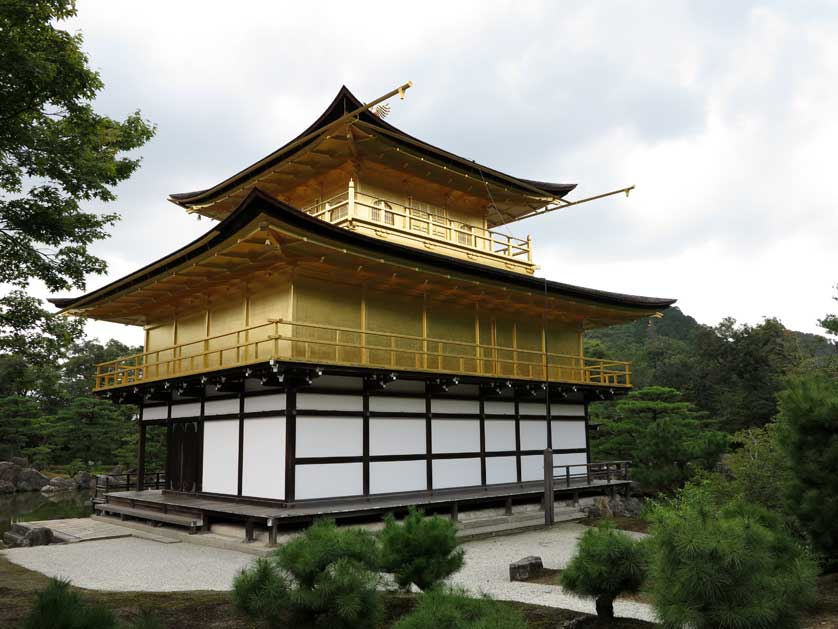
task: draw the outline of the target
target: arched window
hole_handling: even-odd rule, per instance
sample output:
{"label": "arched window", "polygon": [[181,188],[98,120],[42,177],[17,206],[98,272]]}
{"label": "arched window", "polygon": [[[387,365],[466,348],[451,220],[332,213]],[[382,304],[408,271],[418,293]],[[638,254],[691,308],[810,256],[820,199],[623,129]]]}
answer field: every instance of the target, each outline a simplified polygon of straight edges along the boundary
{"label": "arched window", "polygon": [[371,209],[371,220],[378,222],[383,222],[388,225],[394,225],[394,214],[392,210],[392,206],[388,203],[382,200],[375,200]]}

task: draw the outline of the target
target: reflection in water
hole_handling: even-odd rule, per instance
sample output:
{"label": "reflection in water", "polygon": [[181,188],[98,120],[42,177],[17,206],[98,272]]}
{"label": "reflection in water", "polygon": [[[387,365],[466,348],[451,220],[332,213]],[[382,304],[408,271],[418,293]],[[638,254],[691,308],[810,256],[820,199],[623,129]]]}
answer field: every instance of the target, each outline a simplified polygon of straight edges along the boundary
{"label": "reflection in water", "polygon": [[0,496],[0,540],[3,533],[9,530],[14,522],[83,517],[89,516],[92,512],[90,491],[72,491],[58,493],[48,496],[38,492],[27,492]]}

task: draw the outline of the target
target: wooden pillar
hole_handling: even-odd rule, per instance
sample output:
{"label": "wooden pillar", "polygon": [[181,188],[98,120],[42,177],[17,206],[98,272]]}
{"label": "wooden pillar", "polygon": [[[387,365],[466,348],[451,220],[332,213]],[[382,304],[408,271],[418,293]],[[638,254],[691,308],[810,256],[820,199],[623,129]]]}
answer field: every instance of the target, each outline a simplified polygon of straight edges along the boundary
{"label": "wooden pillar", "polygon": [[138,420],[138,429],[139,433],[138,437],[137,460],[137,469],[136,490],[141,492],[144,488],[145,466],[146,436],[146,426],[142,419],[142,410],[141,408]]}
{"label": "wooden pillar", "polygon": [[554,500],[553,477],[553,454],[552,449],[548,448],[544,450],[544,501],[543,499],[545,518],[545,526],[551,526],[554,522]]}

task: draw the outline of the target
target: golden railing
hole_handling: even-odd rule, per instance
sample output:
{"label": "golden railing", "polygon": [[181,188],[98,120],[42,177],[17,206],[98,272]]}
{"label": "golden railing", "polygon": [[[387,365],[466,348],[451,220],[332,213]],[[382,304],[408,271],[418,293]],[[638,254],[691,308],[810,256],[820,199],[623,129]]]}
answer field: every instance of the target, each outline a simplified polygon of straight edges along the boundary
{"label": "golden railing", "polygon": [[347,365],[398,370],[497,377],[624,387],[631,386],[630,363],[487,344],[322,325],[273,318],[267,322],[232,332],[130,356],[97,365],[95,391],[275,360],[321,364]]}
{"label": "golden railing", "polygon": [[383,197],[357,192],[350,182],[349,190],[307,207],[303,211],[315,217],[334,224],[341,224],[351,221],[366,223],[376,228],[397,232],[410,237],[419,237],[423,240],[445,244],[483,254],[489,254],[524,264],[532,264],[532,237],[520,238],[471,225],[431,212],[430,208],[422,209]]}

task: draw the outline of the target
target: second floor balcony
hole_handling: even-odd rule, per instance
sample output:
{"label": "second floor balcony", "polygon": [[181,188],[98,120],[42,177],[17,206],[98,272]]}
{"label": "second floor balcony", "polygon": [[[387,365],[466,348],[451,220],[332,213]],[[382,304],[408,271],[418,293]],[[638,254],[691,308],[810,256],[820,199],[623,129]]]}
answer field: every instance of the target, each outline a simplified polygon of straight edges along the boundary
{"label": "second floor balcony", "polygon": [[446,339],[379,332],[272,318],[268,323],[243,328],[237,331],[121,358],[97,365],[95,390],[100,391],[268,362],[272,360],[319,365],[335,365],[415,372],[428,372],[450,375],[491,377],[625,388],[631,387],[631,367],[629,362],[599,359],[476,342],[467,343]]}
{"label": "second floor balcony", "polygon": [[327,199],[303,208],[306,213],[325,221],[383,239],[497,267],[532,275],[536,267],[533,262],[531,237],[521,238],[487,229],[465,221],[450,218],[443,209],[411,199],[404,202],[359,191],[351,180],[346,191]]}

